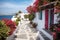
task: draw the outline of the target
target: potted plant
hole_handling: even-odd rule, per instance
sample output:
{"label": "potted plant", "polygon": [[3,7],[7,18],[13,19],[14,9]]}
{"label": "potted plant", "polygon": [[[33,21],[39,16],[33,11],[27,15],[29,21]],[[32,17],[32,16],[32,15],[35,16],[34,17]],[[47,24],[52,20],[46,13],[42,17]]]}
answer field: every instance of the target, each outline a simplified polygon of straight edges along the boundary
{"label": "potted plant", "polygon": [[36,28],[37,26],[37,24],[36,23],[32,23],[33,28]]}

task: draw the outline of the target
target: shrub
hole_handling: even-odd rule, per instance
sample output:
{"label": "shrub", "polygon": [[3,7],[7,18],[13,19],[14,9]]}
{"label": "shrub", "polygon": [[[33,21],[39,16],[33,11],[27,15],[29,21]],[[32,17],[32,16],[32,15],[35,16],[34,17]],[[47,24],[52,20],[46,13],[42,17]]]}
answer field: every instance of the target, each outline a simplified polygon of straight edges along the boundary
{"label": "shrub", "polygon": [[20,17],[17,17],[16,21],[15,22],[17,26],[19,23],[19,21],[21,21]]}
{"label": "shrub", "polygon": [[5,25],[3,21],[0,20],[0,40],[4,40],[3,39],[5,40],[9,35],[7,34],[10,32],[10,28]]}
{"label": "shrub", "polygon": [[21,20],[18,16],[16,20],[17,21],[21,21]]}
{"label": "shrub", "polygon": [[[4,21],[5,25],[9,27],[10,29],[9,35],[11,35],[14,31],[16,28],[16,23],[11,20],[7,19],[3,19],[2,21]],[[7,20],[9,21],[6,21]]]}
{"label": "shrub", "polygon": [[29,14],[28,16],[30,17],[28,17],[31,22],[35,17],[35,14]]}
{"label": "shrub", "polygon": [[24,18],[28,18],[28,15],[24,15]]}

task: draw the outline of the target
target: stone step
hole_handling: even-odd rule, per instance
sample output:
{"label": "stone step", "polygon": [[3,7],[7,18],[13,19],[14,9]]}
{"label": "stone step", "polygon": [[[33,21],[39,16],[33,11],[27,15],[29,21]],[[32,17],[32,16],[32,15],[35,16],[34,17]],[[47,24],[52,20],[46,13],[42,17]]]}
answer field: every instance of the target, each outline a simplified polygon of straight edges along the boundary
{"label": "stone step", "polygon": [[45,39],[43,40],[50,40],[44,33],[40,31],[40,35]]}
{"label": "stone step", "polygon": [[51,35],[52,35],[51,31],[46,29],[42,29],[45,31]]}
{"label": "stone step", "polygon": [[25,39],[15,38],[15,40],[28,40],[26,39]]}
{"label": "stone step", "polygon": [[42,29],[39,31],[44,34],[45,36],[46,34],[46,38],[47,37],[51,40],[53,40],[53,36],[49,34],[49,33]]}

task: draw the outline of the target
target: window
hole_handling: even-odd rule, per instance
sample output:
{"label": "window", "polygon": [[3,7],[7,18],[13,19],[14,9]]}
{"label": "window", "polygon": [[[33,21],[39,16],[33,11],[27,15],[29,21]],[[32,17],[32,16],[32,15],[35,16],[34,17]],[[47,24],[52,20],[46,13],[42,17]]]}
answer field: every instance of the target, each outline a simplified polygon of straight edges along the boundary
{"label": "window", "polygon": [[42,11],[40,11],[39,14],[39,19],[42,20]]}

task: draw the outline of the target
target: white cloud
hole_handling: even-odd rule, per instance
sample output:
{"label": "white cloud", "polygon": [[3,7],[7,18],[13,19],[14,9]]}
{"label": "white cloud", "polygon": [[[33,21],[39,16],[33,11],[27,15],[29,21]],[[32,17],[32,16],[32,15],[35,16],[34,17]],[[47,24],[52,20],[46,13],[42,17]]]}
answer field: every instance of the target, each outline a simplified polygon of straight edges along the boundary
{"label": "white cloud", "polygon": [[20,10],[23,12],[27,11],[24,9],[29,5],[24,4],[16,5],[18,4],[6,3],[2,3],[4,4],[0,4],[0,15],[3,14],[1,15],[5,14],[9,15],[10,12],[10,14],[15,13]]}
{"label": "white cloud", "polygon": [[3,14],[1,15],[5,14],[3,15],[8,15],[10,14],[8,13],[13,14],[19,11],[20,9],[22,12],[26,12],[26,8],[32,4],[34,2],[34,0],[33,1],[33,2],[29,3],[27,1],[26,5],[25,2],[20,4],[16,4],[7,2],[0,3],[0,15]]}
{"label": "white cloud", "polygon": [[0,8],[19,8],[27,6],[28,5],[23,4],[17,5],[18,4],[6,3],[2,3],[4,4],[0,4]]}

